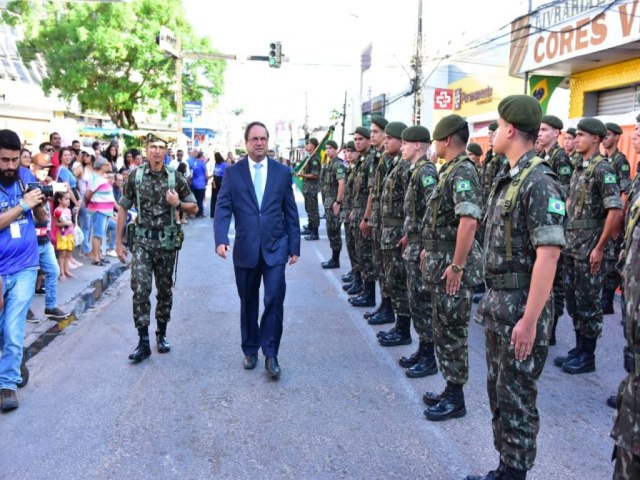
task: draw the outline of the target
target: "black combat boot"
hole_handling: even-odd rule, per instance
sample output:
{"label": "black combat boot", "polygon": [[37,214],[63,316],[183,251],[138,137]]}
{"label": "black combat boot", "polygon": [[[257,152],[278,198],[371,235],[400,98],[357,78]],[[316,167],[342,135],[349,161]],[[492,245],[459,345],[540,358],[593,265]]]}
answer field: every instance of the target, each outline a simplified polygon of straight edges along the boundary
{"label": "black combat boot", "polygon": [[418,350],[421,354],[417,362],[413,365],[406,369],[405,373],[408,378],[419,378],[431,375],[436,374],[438,370],[435,356],[434,343],[428,343],[421,340],[419,349]]}
{"label": "black combat boot", "polygon": [[601,298],[601,305],[602,311],[604,315],[609,315],[614,314],[613,302],[615,294],[615,290],[606,288],[603,288]]}
{"label": "black combat boot", "polygon": [[166,337],[166,333],[167,323],[158,321],[157,329],[155,333],[156,334],[157,348],[158,353],[167,353],[171,350],[171,346]]}
{"label": "black combat boot", "polygon": [[563,364],[562,369],[565,373],[574,374],[589,373],[595,371],[595,353],[597,338],[591,338],[581,335],[582,337],[580,350],[577,355]]}
{"label": "black combat boot", "polygon": [[466,410],[463,390],[463,386],[448,381],[441,400],[435,405],[431,406],[424,410],[424,414],[430,421],[444,421],[449,419],[462,417],[466,415]]}
{"label": "black combat boot", "polygon": [[360,272],[356,272],[354,277],[354,281],[350,284],[343,286],[348,295],[358,295],[362,292],[363,286],[362,278]]}
{"label": "black combat boot", "polygon": [[316,228],[311,229],[310,233],[304,237],[306,239],[304,240],[310,241],[319,240],[318,227],[314,227]]}
{"label": "black combat boot", "polygon": [[606,401],[606,405],[610,407],[611,408],[616,409],[617,407],[617,394],[614,394],[607,397]]}
{"label": "black combat boot", "polygon": [[504,475],[500,478],[503,480],[526,480],[527,472],[526,470],[517,469],[506,465]]}
{"label": "black combat boot", "polygon": [[307,235],[311,233],[311,231],[309,227],[309,224],[306,224],[301,230],[301,235]]}
{"label": "black combat boot", "polygon": [[331,269],[340,268],[339,255],[340,257],[340,251],[333,251],[332,253],[332,257],[329,261],[325,262],[324,261],[321,265],[323,269]]}
{"label": "black combat boot", "polygon": [[139,362],[150,356],[151,352],[148,331],[148,327],[143,327],[138,329],[139,337],[139,343],[134,352],[130,354],[128,358],[135,363]]}
{"label": "black combat boot", "polygon": [[501,460],[498,467],[496,470],[489,471],[487,475],[471,475],[466,477],[465,480],[504,480],[505,470],[506,472],[506,467]]}
{"label": "black combat boot", "polygon": [[553,362],[555,366],[562,367],[563,364],[577,356],[580,350],[581,346],[581,340],[582,338],[576,329],[575,333],[576,339],[576,347],[570,350],[566,356],[559,356],[554,359]]}
{"label": "black combat boot", "polygon": [[381,303],[376,309],[372,311],[368,311],[363,314],[363,318],[367,320],[372,317],[376,315],[383,307],[385,303],[386,297],[382,297]]}
{"label": "black combat boot", "polygon": [[353,281],[354,277],[354,272],[355,271],[351,270],[350,271],[346,273],[341,276],[341,280],[345,283],[350,283]]}
{"label": "black combat boot", "polygon": [[386,331],[378,331],[376,335],[377,338],[379,339],[395,335],[397,331],[397,327],[394,323],[394,326],[390,329]]}
{"label": "black combat boot", "polygon": [[356,297],[348,299],[352,306],[357,307],[372,307],[376,305],[375,298],[375,281],[369,281],[365,282],[362,294]]}
{"label": "black combat boot", "polygon": [[549,343],[550,347],[556,345],[556,330],[559,318],[559,316],[554,316],[554,320],[552,326]]}
{"label": "black combat boot", "polygon": [[418,348],[414,353],[409,356],[402,356],[398,362],[401,367],[406,368],[412,367],[414,365],[419,361],[424,349],[423,342],[422,338],[420,340]]}
{"label": "black combat boot", "polygon": [[396,330],[394,334],[385,336],[378,339],[381,346],[387,347],[391,347],[411,344],[412,341],[410,333],[411,317],[404,315],[397,315]]}
{"label": "black combat boot", "polygon": [[369,325],[380,325],[388,323],[392,323],[396,321],[390,297],[383,297],[380,309],[372,316],[368,320]]}

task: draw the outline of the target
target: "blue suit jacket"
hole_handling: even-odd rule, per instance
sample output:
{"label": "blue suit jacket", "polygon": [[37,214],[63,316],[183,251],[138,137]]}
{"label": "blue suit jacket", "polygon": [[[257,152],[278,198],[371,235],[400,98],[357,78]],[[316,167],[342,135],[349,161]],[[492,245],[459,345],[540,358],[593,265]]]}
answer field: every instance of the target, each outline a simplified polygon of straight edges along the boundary
{"label": "blue suit jacket", "polygon": [[241,268],[253,268],[257,266],[260,250],[266,264],[270,266],[285,264],[291,255],[300,256],[300,230],[298,214],[292,188],[291,173],[288,167],[268,157],[268,168],[267,179],[261,207],[259,207],[246,157],[225,170],[221,188],[217,200],[214,221],[215,246],[229,243],[228,233],[232,214],[235,220],[235,239],[233,251],[234,265]]}

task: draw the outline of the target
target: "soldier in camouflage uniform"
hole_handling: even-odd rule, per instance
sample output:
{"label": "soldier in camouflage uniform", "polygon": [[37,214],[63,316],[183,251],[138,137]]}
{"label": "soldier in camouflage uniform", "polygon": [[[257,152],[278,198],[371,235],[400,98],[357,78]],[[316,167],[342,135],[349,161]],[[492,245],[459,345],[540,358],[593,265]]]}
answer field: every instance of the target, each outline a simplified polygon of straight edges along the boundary
{"label": "soldier in camouflage uniform", "polygon": [[324,176],[323,191],[324,206],[327,232],[332,253],[332,257],[329,261],[321,263],[324,269],[340,268],[339,258],[342,247],[340,209],[344,194],[345,182],[345,168],[341,159],[337,156],[338,150],[338,145],[334,140],[328,140],[326,146],[326,152],[327,158],[323,168],[325,172]]}
{"label": "soldier in camouflage uniform", "polygon": [[483,154],[482,147],[477,143],[470,142],[466,148],[466,152],[469,157],[474,163],[479,176],[479,179],[481,175],[483,167],[481,159]]}
{"label": "soldier in camouflage uniform", "polygon": [[402,133],[407,127],[403,122],[389,122],[385,129],[385,138],[384,143],[385,153],[393,157],[390,171],[384,180],[380,200],[380,213],[381,223],[380,248],[382,252],[383,268],[381,275],[385,277],[387,281],[386,285],[394,313],[397,319],[392,333],[379,337],[379,342],[382,346],[389,347],[410,344],[411,340],[410,330],[411,320],[407,287],[407,279],[406,266],[402,256],[401,240],[404,234],[404,214],[403,207],[411,164],[408,160],[403,159],[401,155]]}
{"label": "soldier in camouflage uniform", "polygon": [[[563,149],[558,145],[558,138],[563,127],[563,123],[558,117],[551,115],[543,115],[538,137],[538,140],[545,152],[540,157],[545,159],[558,178],[567,197],[573,169],[573,165]],[[553,290],[554,308],[554,319],[551,338],[550,345],[555,345],[556,341],[556,329],[559,318],[563,315],[564,307],[564,272],[562,256],[557,264]]]}
{"label": "soldier in camouflage uniform", "polygon": [[564,241],[565,194],[550,166],[535,154],[533,147],[542,115],[538,102],[532,96],[514,95],[502,100],[498,108],[500,119],[494,142],[495,150],[507,156],[509,162],[496,182],[487,210],[485,240],[483,250],[487,291],[478,308],[476,320],[484,326],[486,339],[487,385],[492,421],[494,445],[500,456],[499,467],[485,476],[468,476],[467,480],[497,479],[508,480],[523,480],[533,466],[536,454],[536,438],[539,428],[539,417],[536,406],[537,384],[546,360],[553,317],[553,303],[550,297],[553,281],[553,275]]}
{"label": "soldier in camouflage uniform", "polygon": [[567,129],[564,135],[564,146],[565,154],[569,157],[573,170],[575,170],[577,163],[580,159],[580,155],[575,151],[575,147],[576,129],[572,127]]}
{"label": "soldier in camouflage uniform", "polygon": [[[138,167],[130,174],[119,202],[116,233],[116,252],[121,262],[126,262],[123,238],[128,210],[135,206],[138,212],[133,245],[126,245],[132,251],[131,276],[131,287],[133,291],[133,311],[134,321],[139,337],[139,344],[133,353],[128,358],[136,363],[151,355],[148,329],[150,322],[150,296],[152,289],[152,278],[155,277],[157,295],[156,316],[157,328],[156,332],[157,348],[159,353],[170,352],[170,345],[166,337],[167,324],[170,320],[172,301],[173,274],[176,260],[176,251],[175,244],[167,240],[180,226],[175,224],[175,211],[182,211],[187,214],[196,214],[198,209],[195,198],[183,176],[163,164],[167,148],[167,139],[161,132],[147,135],[147,153],[148,163]],[[173,174],[175,178],[175,189],[171,190],[168,185]],[[142,169],[141,183],[137,183],[137,170]]]}
{"label": "soldier in camouflage uniform", "polygon": [[311,137],[306,144],[305,149],[310,155],[302,171],[298,176],[303,179],[303,193],[305,204],[305,209],[308,216],[309,226],[309,234],[304,237],[307,240],[319,240],[319,236],[318,231],[320,220],[318,200],[319,186],[319,178],[321,171],[320,157],[315,152],[319,144],[316,138]]}
{"label": "soldier in camouflage uniform", "polygon": [[357,268],[357,258],[355,250],[355,242],[349,219],[351,211],[351,202],[354,178],[355,178],[354,168],[354,164],[357,158],[357,153],[355,149],[355,143],[349,140],[344,147],[345,159],[347,163],[345,170],[345,187],[340,212],[340,220],[344,223],[345,235],[345,241],[348,255],[351,267],[351,270],[342,276],[342,280],[346,283],[345,287],[353,282]]}
{"label": "soldier in camouflage uniform", "polygon": [[575,374],[595,371],[595,352],[597,340],[602,330],[602,311],[600,303],[600,293],[603,285],[604,271],[602,264],[606,244],[619,229],[622,219],[621,215],[622,203],[614,169],[599,152],[599,144],[606,134],[605,124],[594,118],[584,118],[577,126],[576,149],[582,156],[571,181],[568,203],[568,216],[566,224],[566,246],[564,250],[566,299],[567,309],[572,318],[576,335],[576,347],[570,350],[567,356],[556,357],[553,362],[567,373]]}
{"label": "soldier in camouflage uniform", "polygon": [[[614,123],[606,123],[607,134],[603,140],[602,144],[605,150],[606,156],[613,168],[617,176],[618,184],[621,194],[627,195],[631,186],[630,171],[630,165],[625,155],[618,150],[618,142],[623,131],[621,127]],[[613,303],[616,289],[621,285],[621,277],[617,267],[618,260],[622,249],[623,238],[621,236],[616,239],[613,239],[609,242],[605,251],[605,275],[601,305],[605,315],[614,314]]]}
{"label": "soldier in camouflage uniform", "polygon": [[[640,478],[640,438],[638,434],[640,428],[640,366],[640,192],[633,190],[629,203],[630,207],[625,231],[624,256],[624,271],[625,311],[624,317],[625,335],[627,344],[624,350],[624,365],[628,375],[621,383],[618,391],[617,408],[612,435],[615,441],[614,455],[615,461],[613,480],[630,480]],[[634,151],[640,155],[640,115],[638,115],[633,144]]]}
{"label": "soldier in camouflage uniform", "polygon": [[423,277],[426,287],[431,292],[433,327],[437,358],[447,385],[443,393],[426,392],[423,399],[430,406],[423,412],[429,420],[438,421],[464,416],[466,411],[462,386],[468,381],[468,327],[470,319],[473,289],[482,279],[480,248],[474,237],[482,213],[480,184],[475,166],[465,153],[469,132],[468,123],[461,117],[455,114],[444,117],[435,128],[433,135],[436,153],[447,162],[439,172],[439,181],[427,204],[422,234],[424,249],[421,253]]}
{"label": "soldier in camouflage uniform", "polygon": [[431,295],[425,287],[420,268],[420,252],[422,248],[421,227],[426,208],[426,203],[438,181],[438,175],[436,167],[426,156],[430,143],[430,132],[423,126],[412,126],[403,131],[402,157],[410,163],[410,176],[404,201],[403,213],[405,217],[404,226],[404,235],[400,242],[407,272],[407,286],[410,312],[414,327],[419,339],[418,351],[407,357],[400,357],[399,364],[406,369],[405,374],[411,378],[418,378],[437,373],[433,336]]}
{"label": "soldier in camouflage uniform", "polygon": [[482,192],[482,205],[485,206],[492,188],[493,184],[498,173],[506,162],[505,156],[495,154],[493,150],[493,140],[497,126],[497,122],[492,122],[488,128],[488,139],[490,148],[485,155],[485,159],[482,169],[482,173],[480,177],[480,181]]}

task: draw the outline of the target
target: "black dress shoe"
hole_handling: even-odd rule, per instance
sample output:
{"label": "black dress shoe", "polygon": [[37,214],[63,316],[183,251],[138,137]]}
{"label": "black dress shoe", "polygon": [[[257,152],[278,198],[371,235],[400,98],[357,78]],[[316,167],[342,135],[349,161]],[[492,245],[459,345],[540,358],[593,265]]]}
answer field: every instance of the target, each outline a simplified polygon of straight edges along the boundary
{"label": "black dress shoe", "polygon": [[265,363],[265,367],[267,371],[271,378],[276,379],[280,376],[281,372],[278,362],[276,357],[266,357]]}
{"label": "black dress shoe", "polygon": [[243,368],[249,370],[253,369],[257,366],[258,360],[258,355],[256,354],[247,354],[249,355],[245,355],[243,362]]}
{"label": "black dress shoe", "polygon": [[156,333],[157,349],[158,352],[162,354],[162,353],[166,353],[170,352],[171,348],[170,344],[167,339],[165,334],[162,334]]}
{"label": "black dress shoe", "polygon": [[149,337],[147,336],[145,337],[140,337],[139,343],[137,347],[134,352],[130,354],[128,358],[135,363],[139,362],[151,355],[151,351],[149,341]]}

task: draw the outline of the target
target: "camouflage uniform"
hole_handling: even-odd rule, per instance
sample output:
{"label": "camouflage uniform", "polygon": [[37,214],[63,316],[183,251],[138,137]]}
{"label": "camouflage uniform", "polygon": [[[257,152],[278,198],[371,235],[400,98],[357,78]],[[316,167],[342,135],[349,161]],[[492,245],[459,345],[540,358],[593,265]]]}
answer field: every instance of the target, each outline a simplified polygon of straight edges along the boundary
{"label": "camouflage uniform", "polygon": [[481,194],[481,201],[483,206],[486,206],[488,198],[496,178],[502,167],[506,162],[506,158],[502,155],[498,155],[494,154],[492,148],[486,152],[484,163],[482,167],[482,174],[480,178]]}
{"label": "camouflage uniform", "polygon": [[425,287],[422,277],[419,255],[422,248],[421,229],[422,222],[426,209],[427,200],[430,196],[438,181],[438,173],[434,164],[425,157],[421,157],[412,167],[410,179],[405,198],[403,211],[405,216],[404,230],[408,237],[408,244],[403,254],[407,272],[407,285],[410,311],[415,330],[422,342],[433,343],[432,309],[431,294]]}
{"label": "camouflage uniform", "polygon": [[457,293],[451,296],[446,293],[445,282],[441,278],[447,268],[453,261],[459,221],[459,217],[464,216],[480,220],[482,214],[480,185],[474,163],[464,154],[460,154],[443,166],[439,173],[440,179],[427,204],[422,235],[424,248],[426,253],[423,275],[423,280],[432,297],[432,318],[437,357],[444,377],[447,381],[463,386],[468,378],[468,326],[470,318],[473,289],[482,279],[481,252],[478,244],[475,240],[466,261],[460,287]]}
{"label": "camouflage uniform", "polygon": [[[516,360],[511,338],[513,328],[524,313],[529,293],[529,283],[536,256],[536,248],[540,246],[564,246],[563,224],[565,212],[563,189],[549,166],[544,163],[533,167],[520,186],[511,215],[511,244],[513,259],[509,259],[506,245],[504,203],[509,186],[520,178],[520,173],[536,153],[532,150],[523,156],[512,169],[505,167],[505,175],[498,179],[488,209],[484,246],[483,250],[487,290],[478,308],[476,320],[485,327],[488,395],[492,417],[494,445],[505,465],[521,470],[531,470],[536,456],[536,438],[539,428],[539,418],[536,406],[537,382],[546,361],[553,315],[553,302],[549,298],[538,320],[534,345],[530,356],[522,362]],[[513,283],[514,274],[518,279],[518,284]]]}
{"label": "camouflage uniform", "polygon": [[[319,179],[312,180],[304,178],[303,181],[303,193],[305,204],[305,209],[308,216],[309,228],[312,232],[318,229],[320,221],[318,200],[319,186]],[[303,174],[314,174],[319,176],[321,172],[320,160],[317,154],[313,154],[308,160],[303,169]]]}
{"label": "camouflage uniform", "polygon": [[[149,326],[151,305],[149,299],[152,289],[152,277],[155,277],[156,289],[156,322],[169,323],[172,304],[172,290],[176,251],[162,248],[157,237],[164,227],[171,225],[173,210],[165,198],[169,187],[168,166],[159,172],[153,172],[146,166],[141,166],[144,170],[141,184],[136,186],[136,175],[135,171],[130,174],[118,204],[126,210],[133,207],[138,208],[138,201],[136,197],[136,188],[139,198],[140,208],[137,219],[136,227],[138,232],[147,231],[152,239],[136,235],[133,246],[129,246],[132,253],[131,274],[131,287],[133,291],[133,313],[136,329]],[[183,202],[197,202],[189,188],[187,182],[182,175],[175,174],[175,190]]]}
{"label": "camouflage uniform", "polygon": [[407,275],[405,263],[402,258],[402,253],[398,245],[403,236],[404,218],[403,205],[410,174],[411,162],[403,160],[399,153],[393,160],[391,170],[384,180],[380,202],[380,211],[382,223],[380,247],[382,251],[384,275],[388,281],[387,286],[394,312],[399,316],[409,317],[410,313],[407,286]]}
{"label": "camouflage uniform", "polygon": [[[601,265],[600,271],[594,275],[590,271],[589,257],[602,234],[608,209],[622,209],[622,203],[613,167],[599,154],[595,154],[591,159],[579,163],[572,178],[569,194],[569,206],[566,226],[565,269],[566,302],[568,312],[572,316],[575,330],[589,339],[595,339],[600,335],[602,328],[602,311],[600,303],[600,293],[603,285],[604,271]],[[592,172],[588,179],[587,172]]]}
{"label": "camouflage uniform", "polygon": [[345,239],[347,250],[351,265],[352,270],[357,271],[357,256],[355,248],[355,241],[353,229],[351,227],[350,216],[352,208],[353,186],[356,173],[355,166],[353,164],[346,166],[345,174],[346,178],[344,194],[342,201],[340,215],[340,220],[344,222],[345,234]]}
{"label": "camouflage uniform", "polygon": [[327,158],[326,166],[323,166],[324,174],[322,185],[322,191],[324,202],[324,206],[327,232],[331,249],[334,252],[340,252],[342,247],[340,214],[335,215],[333,211],[333,204],[337,198],[339,181],[345,179],[345,174],[346,170],[342,161],[338,156],[331,160]]}
{"label": "camouflage uniform", "polygon": [[624,352],[625,360],[624,364],[628,374],[619,386],[614,426],[611,435],[615,441],[614,455],[616,459],[614,473],[614,479],[628,480],[640,478],[640,415],[640,405],[637,401],[640,397],[640,241],[640,222],[636,222],[640,214],[640,196],[636,195],[630,201],[631,208],[625,236],[625,260],[624,271],[625,313],[624,317],[626,345]]}

